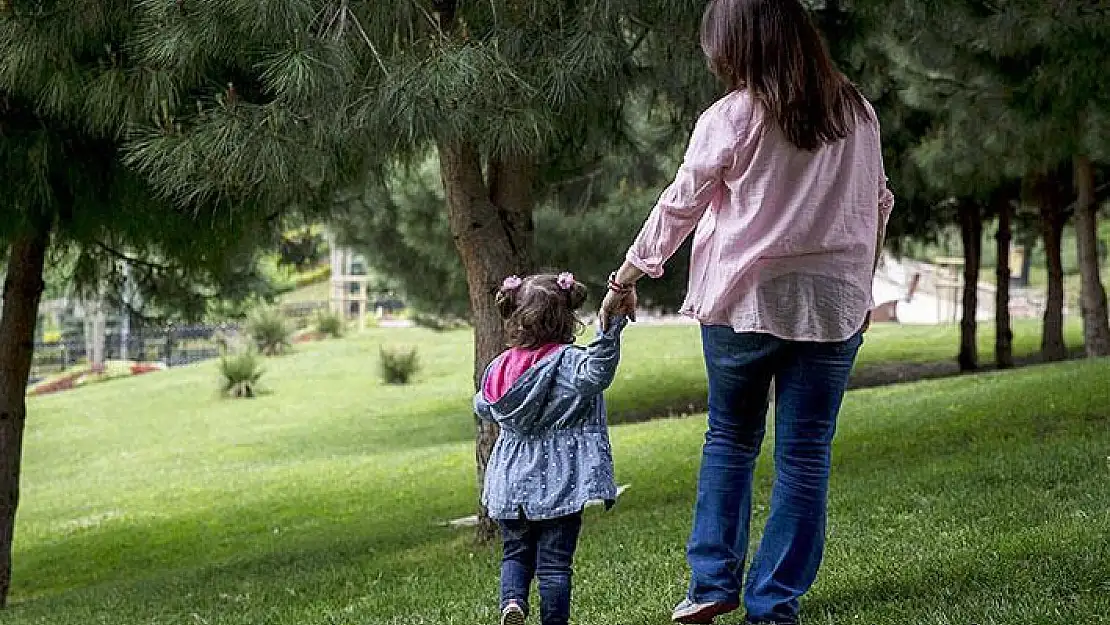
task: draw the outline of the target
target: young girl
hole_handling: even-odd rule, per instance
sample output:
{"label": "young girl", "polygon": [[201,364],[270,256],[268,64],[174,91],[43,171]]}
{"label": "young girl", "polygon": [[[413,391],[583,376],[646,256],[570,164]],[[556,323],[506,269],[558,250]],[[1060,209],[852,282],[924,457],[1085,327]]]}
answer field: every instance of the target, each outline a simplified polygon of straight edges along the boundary
{"label": "young girl", "polygon": [[619,359],[619,335],[625,324],[624,318],[613,319],[586,350],[572,345],[581,324],[575,314],[586,300],[586,289],[569,273],[506,278],[496,298],[509,333],[510,349],[494,360],[486,371],[474,402],[478,417],[498,423],[501,432],[489,460],[482,497],[484,506],[501,527],[504,551],[501,575],[501,625],[522,625],[529,611],[528,597],[533,576],[538,579],[542,625],[566,625],[569,621],[572,565],[582,519],[582,510],[589,500],[603,500],[609,508],[617,496],[602,392],[612,383]]}

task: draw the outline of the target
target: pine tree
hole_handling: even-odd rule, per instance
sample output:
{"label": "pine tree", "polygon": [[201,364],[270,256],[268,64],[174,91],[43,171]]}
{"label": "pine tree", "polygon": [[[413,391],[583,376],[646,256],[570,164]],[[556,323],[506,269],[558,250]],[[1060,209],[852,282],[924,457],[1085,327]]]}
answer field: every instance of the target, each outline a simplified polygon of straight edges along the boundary
{"label": "pine tree", "polygon": [[[1070,212],[1073,176],[1068,173],[1073,162],[1080,165],[1106,158],[1110,146],[1106,140],[1110,94],[1101,78],[1110,68],[1102,44],[1110,34],[1110,15],[1093,3],[1046,3],[1033,0],[1015,0],[988,4],[970,0],[936,0],[892,5],[894,39],[904,42],[896,47],[928,69],[916,83],[944,87],[948,92],[942,109],[946,115],[966,118],[960,140],[985,148],[962,159],[963,168],[981,176],[990,170],[1018,171],[1040,205],[1050,279],[1043,345],[1046,360],[1066,356],[1062,325],[1063,291],[1059,239]],[[1092,177],[1077,172],[1073,181],[1081,185],[1078,221],[1085,336],[1089,355],[1099,354],[1110,345],[1110,329],[1096,251],[1096,205]]]}
{"label": "pine tree", "polygon": [[[624,133],[622,110],[632,94],[688,115],[708,103],[716,90],[697,49],[695,33],[703,4],[689,1],[498,1],[464,4],[449,0],[373,3],[315,0],[291,2],[232,0],[225,2],[122,0],[89,7],[63,0],[50,3],[6,2],[0,49],[0,85],[34,121],[50,119],[66,147],[70,136],[89,137],[103,150],[71,163],[95,162],[129,174],[140,198],[150,195],[187,215],[226,225],[285,210],[314,211],[330,207],[337,192],[357,188],[395,157],[421,158],[433,149],[438,155],[451,234],[465,269],[475,336],[475,378],[505,343],[491,298],[504,275],[527,272],[533,265],[533,216],[539,183],[548,165],[599,152]],[[478,426],[479,478],[497,431]],[[87,185],[114,199],[118,192],[100,184]],[[47,219],[32,232],[48,231]]]}
{"label": "pine tree", "polygon": [[[533,265],[538,271],[571,271],[597,295],[588,305],[598,305],[617,253],[633,239],[670,174],[677,168],[681,144],[668,132],[643,137],[608,154],[576,164],[548,164],[541,173],[536,211]],[[445,318],[469,319],[470,314],[465,272],[458,262],[443,206],[444,201],[436,158],[430,157],[422,163],[395,168],[380,184],[369,184],[363,191],[341,198],[332,222],[344,243],[362,251],[371,267],[395,281],[411,307],[421,312]],[[686,287],[688,248],[681,249],[662,279],[644,282],[639,294],[642,307],[673,314],[679,309]]]}
{"label": "pine tree", "polygon": [[[38,304],[44,289],[43,275],[49,252],[76,251],[75,279],[85,284],[112,285],[125,272],[146,289],[162,307],[197,301],[228,276],[242,275],[243,264],[276,226],[280,207],[240,202],[210,184],[171,186],[164,177],[143,176],[139,170],[152,162],[130,148],[179,137],[175,112],[187,105],[211,118],[236,117],[233,95],[204,96],[212,79],[227,79],[227,67],[185,68],[150,55],[156,37],[175,38],[147,12],[151,5],[120,1],[81,3],[69,1],[29,2],[18,0],[0,3],[0,162],[5,192],[0,239],[8,251],[3,306],[0,316],[0,607],[5,603],[11,580],[11,551],[19,492],[22,439],[26,419],[25,390],[31,363]],[[165,172],[168,177],[193,176],[216,165],[204,151],[191,152],[178,145],[180,159],[193,165]],[[148,131],[132,135],[140,126]]]}
{"label": "pine tree", "polygon": [[[169,197],[232,198],[264,204],[314,200],[336,180],[354,187],[360,175],[378,173],[392,157],[422,159],[433,149],[439,161],[449,229],[464,268],[475,335],[475,380],[506,343],[492,297],[505,275],[526,273],[534,267],[534,211],[548,165],[601,151],[624,133],[622,109],[634,93],[684,112],[706,105],[714,90],[697,50],[695,35],[702,4],[688,1],[496,1],[468,4],[447,0],[390,3],[268,2],[184,3],[141,3],[145,20],[136,41],[150,60],[203,74],[213,68],[232,67],[225,82],[233,84],[218,106],[193,115],[179,106],[173,133],[154,128],[128,145],[129,160]],[[497,433],[491,425],[477,425],[479,481]],[[492,525],[485,521],[481,532],[492,535]],[[212,154],[202,161],[191,154]]]}

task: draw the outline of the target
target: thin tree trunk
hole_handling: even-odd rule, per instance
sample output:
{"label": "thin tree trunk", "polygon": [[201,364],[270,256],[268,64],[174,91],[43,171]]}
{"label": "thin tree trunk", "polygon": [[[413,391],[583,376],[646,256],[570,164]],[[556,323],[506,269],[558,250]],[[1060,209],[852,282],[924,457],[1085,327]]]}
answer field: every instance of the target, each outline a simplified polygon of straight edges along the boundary
{"label": "thin tree trunk", "polygon": [[1081,306],[1086,354],[1090,357],[1110,356],[1110,315],[1107,308],[1107,296],[1101,280],[1098,246],[1097,205],[1094,199],[1094,174],[1090,158],[1084,155],[1074,157],[1074,172],[1077,197],[1076,218],[1077,252],[1079,269],[1081,276]]}
{"label": "thin tree trunk", "polygon": [[995,319],[996,330],[995,349],[995,358],[997,369],[1008,369],[1014,366],[1012,347],[1013,337],[1010,311],[1009,309],[1011,273],[1010,262],[1013,205],[1010,197],[1007,195],[998,199],[997,207],[998,215],[998,226],[996,236],[997,245]]}
{"label": "thin tree trunk", "polygon": [[1067,357],[1067,349],[1064,337],[1063,320],[1064,288],[1064,273],[1062,259],[1062,235],[1066,220],[1066,215],[1063,209],[1063,199],[1056,173],[1051,173],[1039,179],[1039,198],[1042,232],[1045,250],[1047,277],[1047,293],[1042,334],[1042,359],[1047,362],[1063,360]]}
{"label": "thin tree trunk", "polygon": [[1030,227],[1021,235],[1022,255],[1022,265],[1020,269],[1019,278],[1022,287],[1028,287],[1031,275],[1033,252],[1036,246],[1038,237],[1035,227]]}
{"label": "thin tree trunk", "polygon": [[962,318],[960,326],[960,347],[958,359],[960,371],[975,371],[978,367],[977,328],[978,288],[981,261],[982,213],[980,206],[976,201],[962,200],[959,207],[959,214],[964,257],[964,282],[962,304]]}
{"label": "thin tree trunk", "polygon": [[[495,306],[495,295],[504,277],[514,274],[525,275],[530,269],[533,238],[532,222],[534,166],[526,158],[491,161],[487,169],[488,183],[483,174],[481,156],[472,144],[440,144],[439,153],[452,235],[466,271],[474,331],[474,381],[476,389],[487,366],[507,345],[502,321]],[[483,483],[488,459],[498,435],[498,428],[492,423],[478,421],[476,436],[476,461],[479,490]],[[489,541],[495,536],[496,527],[479,504],[478,540]]]}
{"label": "thin tree trunk", "polygon": [[11,244],[3,296],[3,306],[0,315],[0,607],[5,606],[11,583],[11,559],[18,502],[23,434],[26,416],[25,394],[33,356],[34,335],[40,298],[44,288],[43,279],[44,260],[48,242],[48,234],[45,229],[21,236]]}

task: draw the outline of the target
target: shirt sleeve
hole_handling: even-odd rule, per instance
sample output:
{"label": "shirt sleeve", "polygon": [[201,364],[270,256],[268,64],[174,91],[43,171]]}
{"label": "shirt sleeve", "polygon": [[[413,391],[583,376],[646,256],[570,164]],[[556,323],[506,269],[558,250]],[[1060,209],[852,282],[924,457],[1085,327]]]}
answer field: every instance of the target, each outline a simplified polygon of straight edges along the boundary
{"label": "shirt sleeve", "polygon": [[613,318],[608,331],[599,331],[597,337],[587,348],[575,365],[574,380],[575,390],[583,395],[591,396],[603,393],[612,383],[619,363],[620,349],[620,335],[627,323],[626,317]]}
{"label": "shirt sleeve", "polygon": [[878,170],[879,174],[878,187],[878,209],[880,218],[878,224],[881,232],[885,232],[894,203],[895,198],[889,187],[889,180],[886,175],[882,149],[882,136],[880,124],[877,113],[869,101],[864,100],[874,124],[873,132],[876,149],[878,156]]}
{"label": "shirt sleeve", "polygon": [[490,403],[485,397],[485,387],[493,365],[497,361],[496,359],[488,365],[482,377],[477,391],[474,396],[473,401],[474,413],[480,420],[492,422],[496,421],[494,417]]}
{"label": "shirt sleeve", "polygon": [[480,389],[474,396],[474,414],[481,420],[491,422],[495,422],[489,402],[484,397],[483,393]]}
{"label": "shirt sleeve", "polygon": [[663,276],[663,266],[694,229],[713,199],[723,188],[723,172],[734,164],[736,149],[742,138],[729,117],[727,108],[719,103],[706,111],[697,122],[680,168],[673,183],[664,191],[626,255],[627,260],[653,279]]}
{"label": "shirt sleeve", "polygon": [[878,225],[884,232],[888,223],[893,207],[895,198],[888,185],[888,180],[885,174],[885,170],[880,155],[880,170],[879,193],[878,207],[880,220]]}

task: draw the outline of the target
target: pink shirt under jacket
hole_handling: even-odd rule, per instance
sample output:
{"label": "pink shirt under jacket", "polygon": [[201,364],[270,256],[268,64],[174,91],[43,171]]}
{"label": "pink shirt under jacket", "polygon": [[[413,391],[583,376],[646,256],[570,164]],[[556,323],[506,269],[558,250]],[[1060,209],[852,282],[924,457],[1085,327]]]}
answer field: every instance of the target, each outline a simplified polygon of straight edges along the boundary
{"label": "pink shirt under jacket", "polygon": [[885,229],[893,204],[882,163],[879,124],[869,105],[870,120],[861,120],[850,137],[812,152],[797,149],[746,91],[735,91],[715,103],[700,117],[675,180],[663,193],[627,254],[628,260],[651,277],[661,277],[664,264],[693,231],[694,237],[688,293],[681,312],[707,325],[727,325],[739,332],[768,333],[784,339],[827,342],[846,340],[859,331],[872,304],[873,267],[878,230]]}

